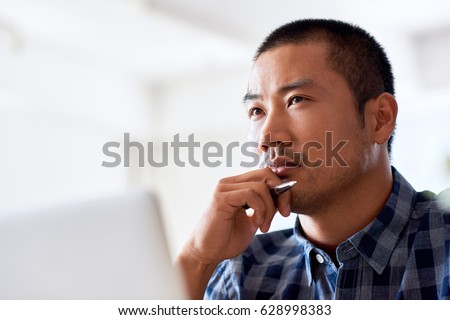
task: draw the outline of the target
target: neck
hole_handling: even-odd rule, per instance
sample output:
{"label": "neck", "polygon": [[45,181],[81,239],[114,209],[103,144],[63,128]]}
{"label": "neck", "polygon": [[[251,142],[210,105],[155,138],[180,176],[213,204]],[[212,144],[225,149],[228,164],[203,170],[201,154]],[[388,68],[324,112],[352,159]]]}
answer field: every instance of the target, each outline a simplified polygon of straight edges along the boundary
{"label": "neck", "polygon": [[345,190],[332,204],[323,209],[323,211],[308,215],[300,214],[299,217],[303,230],[307,239],[317,246],[326,251],[335,259],[335,251],[338,245],[365,227],[374,220],[385,204],[392,189],[393,179],[390,166],[368,172],[359,180],[357,185],[349,190]]}

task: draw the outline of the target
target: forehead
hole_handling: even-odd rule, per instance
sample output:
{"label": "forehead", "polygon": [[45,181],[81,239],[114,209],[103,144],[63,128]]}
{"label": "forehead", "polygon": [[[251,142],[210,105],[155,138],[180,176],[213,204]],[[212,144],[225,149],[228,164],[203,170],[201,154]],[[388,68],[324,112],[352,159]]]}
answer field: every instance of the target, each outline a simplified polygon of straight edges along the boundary
{"label": "forehead", "polygon": [[325,86],[330,82],[336,81],[336,77],[340,77],[330,66],[328,62],[328,46],[324,43],[310,42],[308,43],[283,45],[267,51],[260,55],[254,64],[250,75],[249,84],[249,92],[261,93],[275,91],[289,83],[303,79],[311,80],[316,85]]}

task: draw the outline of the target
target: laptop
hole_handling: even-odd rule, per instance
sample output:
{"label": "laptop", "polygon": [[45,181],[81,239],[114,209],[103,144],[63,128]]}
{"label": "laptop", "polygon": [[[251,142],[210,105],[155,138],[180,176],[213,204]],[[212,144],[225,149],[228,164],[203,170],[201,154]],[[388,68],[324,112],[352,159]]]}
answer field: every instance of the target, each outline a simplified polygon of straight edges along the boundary
{"label": "laptop", "polygon": [[154,196],[144,192],[131,192],[129,193],[55,207],[0,216],[0,299],[140,299],[184,299],[186,296],[180,276],[173,266],[168,249],[158,205]]}

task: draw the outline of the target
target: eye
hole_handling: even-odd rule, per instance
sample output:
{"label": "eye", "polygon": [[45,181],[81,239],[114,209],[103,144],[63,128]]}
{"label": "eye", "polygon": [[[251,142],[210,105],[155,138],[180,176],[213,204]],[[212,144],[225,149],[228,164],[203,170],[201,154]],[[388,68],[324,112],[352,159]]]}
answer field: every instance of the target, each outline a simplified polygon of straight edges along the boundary
{"label": "eye", "polygon": [[264,112],[261,108],[257,107],[253,107],[249,109],[248,114],[249,118],[256,117],[260,116],[264,114]]}
{"label": "eye", "polygon": [[305,102],[305,98],[300,96],[295,96],[291,98],[288,105],[291,105],[303,102],[304,100]]}

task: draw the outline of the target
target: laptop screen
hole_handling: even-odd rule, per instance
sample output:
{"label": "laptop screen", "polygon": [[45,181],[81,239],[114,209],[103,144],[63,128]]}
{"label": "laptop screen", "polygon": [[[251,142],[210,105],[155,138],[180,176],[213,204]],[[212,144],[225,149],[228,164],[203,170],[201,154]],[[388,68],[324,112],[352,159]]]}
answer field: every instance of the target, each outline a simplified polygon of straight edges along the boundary
{"label": "laptop screen", "polygon": [[181,299],[185,297],[180,277],[171,262],[162,222],[155,197],[145,192],[130,193],[56,207],[31,211],[12,215],[2,215],[0,221],[0,299]]}

